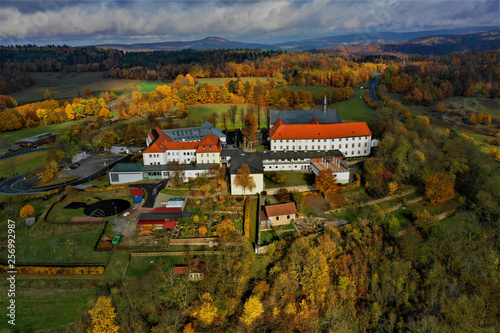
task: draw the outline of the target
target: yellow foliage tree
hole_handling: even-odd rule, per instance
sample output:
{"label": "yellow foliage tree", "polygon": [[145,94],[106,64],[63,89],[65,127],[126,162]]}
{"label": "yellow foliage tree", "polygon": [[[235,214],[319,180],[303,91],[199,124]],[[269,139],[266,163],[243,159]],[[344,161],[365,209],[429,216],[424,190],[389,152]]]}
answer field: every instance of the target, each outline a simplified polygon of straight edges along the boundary
{"label": "yellow foliage tree", "polygon": [[244,310],[241,319],[242,322],[249,326],[257,319],[261,316],[260,315],[264,312],[263,306],[258,297],[256,296],[251,296],[247,301],[244,306]]}
{"label": "yellow foliage tree", "polygon": [[105,296],[100,296],[97,301],[93,309],[89,311],[92,319],[92,325],[88,332],[91,333],[111,333],[119,331],[119,327],[115,323],[116,312],[111,303],[111,297]]}
{"label": "yellow foliage tree", "polygon": [[389,194],[392,195],[398,190],[398,183],[395,181],[393,181],[389,183],[388,182]]}
{"label": "yellow foliage tree", "polygon": [[184,325],[183,333],[196,333],[196,332],[193,328],[191,323],[188,323],[185,327]]}
{"label": "yellow foliage tree", "polygon": [[426,179],[426,183],[425,190],[426,198],[432,203],[443,203],[455,197],[454,183],[448,174],[443,172],[438,172]]}
{"label": "yellow foliage tree", "polygon": [[211,324],[214,320],[216,318],[218,309],[213,303],[213,299],[209,292],[202,295],[202,300],[201,304],[198,304],[192,313],[194,317],[195,317],[202,322],[206,324]]}
{"label": "yellow foliage tree", "polygon": [[56,161],[53,160],[49,162],[49,164],[37,175],[41,177],[40,178],[39,183],[42,184],[46,183],[53,179],[57,171],[57,165]]}
{"label": "yellow foliage tree", "polygon": [[226,236],[226,235],[234,233],[237,230],[231,220],[226,217],[223,221],[215,226],[215,228],[214,235],[222,237]]}
{"label": "yellow foliage tree", "polygon": [[34,207],[32,205],[28,204],[21,208],[20,213],[20,217],[26,217],[30,216],[34,214]]}

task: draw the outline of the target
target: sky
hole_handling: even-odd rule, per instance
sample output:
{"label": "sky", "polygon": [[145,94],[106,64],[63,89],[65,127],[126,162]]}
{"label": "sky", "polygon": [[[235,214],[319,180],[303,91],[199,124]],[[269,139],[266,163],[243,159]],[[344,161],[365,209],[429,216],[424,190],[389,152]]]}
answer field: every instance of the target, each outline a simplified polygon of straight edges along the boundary
{"label": "sky", "polygon": [[324,0],[286,1],[280,0],[258,1],[211,1],[179,0],[175,1],[153,0],[110,1],[100,0],[6,1],[0,0],[0,43],[4,45],[21,44],[92,45],[110,43],[132,43],[190,40],[216,36],[235,41],[267,43],[273,43],[346,34],[356,34],[360,36],[372,36],[384,31],[401,32],[445,29],[478,26],[500,26],[500,0],[425,1],[413,0],[332,1]]}

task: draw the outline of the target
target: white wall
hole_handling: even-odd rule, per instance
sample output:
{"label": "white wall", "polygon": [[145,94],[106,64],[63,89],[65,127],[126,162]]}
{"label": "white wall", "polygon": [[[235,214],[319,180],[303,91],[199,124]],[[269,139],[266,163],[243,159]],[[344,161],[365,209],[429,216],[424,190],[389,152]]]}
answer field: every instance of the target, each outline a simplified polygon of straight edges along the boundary
{"label": "white wall", "polygon": [[[250,191],[247,190],[245,193],[247,195],[253,195],[258,192],[262,192],[264,188],[264,181],[263,174],[251,174],[250,177],[252,177],[255,183],[256,187]],[[235,174],[231,174],[231,194],[234,195],[244,195],[243,190],[243,188],[234,184],[236,175]]]}
{"label": "white wall", "polygon": [[[116,172],[110,172],[109,176],[110,178],[110,183],[113,184],[120,184],[134,182],[143,180],[143,176],[142,172],[137,172],[124,173]],[[113,175],[117,175],[118,177],[118,181],[113,181]]]}
{"label": "white wall", "polygon": [[323,151],[339,149],[345,156],[350,157],[369,156],[371,149],[371,136],[363,136],[361,137],[355,137],[332,139],[311,139],[289,140],[271,140],[271,151]]}

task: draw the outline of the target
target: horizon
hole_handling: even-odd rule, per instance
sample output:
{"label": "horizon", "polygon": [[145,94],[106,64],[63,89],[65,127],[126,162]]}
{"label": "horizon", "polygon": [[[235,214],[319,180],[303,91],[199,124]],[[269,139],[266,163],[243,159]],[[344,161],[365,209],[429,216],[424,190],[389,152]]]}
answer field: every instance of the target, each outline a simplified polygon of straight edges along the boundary
{"label": "horizon", "polygon": [[184,1],[175,2],[150,0],[142,1],[41,1],[0,1],[2,9],[0,16],[0,45],[58,45],[83,46],[109,44],[133,44],[199,40],[211,36],[245,43],[276,44],[311,39],[348,35],[367,36],[371,37],[383,32],[403,33],[484,27],[494,28],[500,26],[500,15],[497,1],[484,0],[466,1],[410,1],[394,0],[345,2],[324,0],[298,1],[244,1],[233,3],[222,2]]}

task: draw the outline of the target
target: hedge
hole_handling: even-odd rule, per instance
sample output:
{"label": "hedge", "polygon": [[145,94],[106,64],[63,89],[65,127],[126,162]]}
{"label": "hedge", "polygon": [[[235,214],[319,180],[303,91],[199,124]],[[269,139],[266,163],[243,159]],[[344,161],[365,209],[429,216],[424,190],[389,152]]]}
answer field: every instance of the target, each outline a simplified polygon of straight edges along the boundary
{"label": "hedge", "polygon": [[251,198],[246,198],[245,204],[244,209],[245,207],[244,218],[244,231],[245,235],[249,240],[250,238],[250,218],[251,202]]}
{"label": "hedge", "polygon": [[125,189],[129,188],[129,185],[116,185],[118,186],[113,186],[98,188],[87,188],[83,190],[86,192],[101,192],[115,190],[121,189]]}
{"label": "hedge", "polygon": [[[71,267],[51,266],[16,266],[16,271],[21,274],[36,274],[59,275],[73,275],[71,274],[81,275],[92,274],[92,275],[104,273],[104,266],[75,266]],[[0,272],[6,273],[10,270],[9,266],[0,265]]]}

